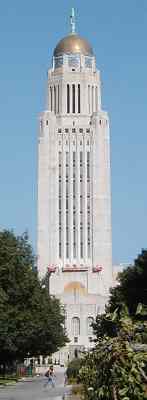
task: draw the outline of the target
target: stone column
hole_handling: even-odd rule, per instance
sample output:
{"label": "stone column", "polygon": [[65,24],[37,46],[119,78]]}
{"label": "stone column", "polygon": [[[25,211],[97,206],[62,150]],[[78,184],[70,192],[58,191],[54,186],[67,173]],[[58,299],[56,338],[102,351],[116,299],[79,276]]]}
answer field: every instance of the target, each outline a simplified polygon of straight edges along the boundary
{"label": "stone column", "polygon": [[[94,265],[98,264],[102,266],[101,278],[103,285],[103,290],[108,294],[108,289],[112,283],[112,270],[111,247],[111,208],[110,185],[110,166],[109,155],[110,151],[109,144],[109,128],[107,123],[106,125],[106,117],[102,115],[103,116],[94,118],[94,124],[93,128],[94,132],[93,160],[93,259]],[[99,121],[101,117],[101,123],[100,125]]]}
{"label": "stone column", "polygon": [[52,87],[52,111],[55,112],[55,102],[54,89],[54,84]]}
{"label": "stone column", "polygon": [[93,112],[96,112],[96,101],[95,90],[95,86],[93,86]]}
{"label": "stone column", "polygon": [[101,83],[99,80],[98,89],[98,110],[101,110]]}
{"label": "stone column", "polygon": [[62,81],[62,114],[66,114],[66,110],[67,98],[67,86],[65,81]]}
{"label": "stone column", "polygon": [[84,80],[81,84],[81,113],[85,114],[83,115],[88,115],[89,113],[89,109],[88,94],[88,85],[86,80]]}

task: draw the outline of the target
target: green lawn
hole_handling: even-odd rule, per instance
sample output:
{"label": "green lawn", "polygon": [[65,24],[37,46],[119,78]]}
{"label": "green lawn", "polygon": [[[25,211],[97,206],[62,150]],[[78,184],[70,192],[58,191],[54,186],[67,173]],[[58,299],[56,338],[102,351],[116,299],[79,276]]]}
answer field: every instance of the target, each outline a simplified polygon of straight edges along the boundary
{"label": "green lawn", "polygon": [[0,377],[0,385],[7,385],[11,384],[9,385],[14,384],[16,383],[18,379],[13,377],[9,377],[8,379],[8,377],[4,378],[5,377]]}

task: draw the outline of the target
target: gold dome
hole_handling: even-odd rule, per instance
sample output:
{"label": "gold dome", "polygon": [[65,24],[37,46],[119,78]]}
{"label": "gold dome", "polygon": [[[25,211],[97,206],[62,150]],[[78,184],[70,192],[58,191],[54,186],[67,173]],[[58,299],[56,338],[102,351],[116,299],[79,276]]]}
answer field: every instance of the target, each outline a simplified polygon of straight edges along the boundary
{"label": "gold dome", "polygon": [[56,47],[54,51],[54,58],[63,54],[67,54],[80,53],[87,56],[93,56],[93,52],[92,48],[87,41],[76,34],[71,34],[67,36],[60,40]]}

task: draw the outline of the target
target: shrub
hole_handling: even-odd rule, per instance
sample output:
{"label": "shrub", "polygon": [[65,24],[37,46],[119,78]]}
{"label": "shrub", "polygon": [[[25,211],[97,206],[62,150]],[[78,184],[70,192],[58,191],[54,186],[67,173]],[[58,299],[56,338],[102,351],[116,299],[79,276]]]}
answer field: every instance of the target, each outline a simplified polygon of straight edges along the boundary
{"label": "shrub", "polygon": [[[127,310],[125,309],[119,319],[119,329],[116,337],[111,337],[104,335],[104,337],[100,337],[93,351],[89,351],[82,360],[82,365],[79,372],[81,381],[84,389],[84,398],[87,400],[143,400],[146,398],[145,387],[147,380],[146,372],[147,366],[147,345],[138,342],[138,329],[141,327],[131,319],[127,313]],[[112,321],[118,316],[116,312],[111,315]]]}
{"label": "shrub", "polygon": [[70,362],[69,362],[66,372],[68,380],[75,380],[78,384],[79,380],[79,371],[81,367],[81,359],[77,358],[74,359]]}

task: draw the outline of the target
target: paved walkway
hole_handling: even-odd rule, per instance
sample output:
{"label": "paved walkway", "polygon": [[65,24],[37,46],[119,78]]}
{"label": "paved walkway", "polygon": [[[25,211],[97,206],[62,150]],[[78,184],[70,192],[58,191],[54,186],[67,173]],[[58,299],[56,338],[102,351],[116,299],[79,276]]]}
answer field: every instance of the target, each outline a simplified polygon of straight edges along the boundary
{"label": "paved walkway", "polygon": [[36,377],[31,380],[23,382],[23,381],[19,382],[15,385],[3,388],[0,388],[0,400],[49,400],[47,399],[56,400],[62,400],[65,395],[65,398],[67,394],[70,393],[71,387],[69,386],[64,386],[64,372],[65,372],[64,368],[60,368],[62,369],[55,370],[56,376],[56,383],[55,388],[50,388],[52,387],[48,386],[44,389],[44,383],[46,382],[46,378],[42,377]]}

